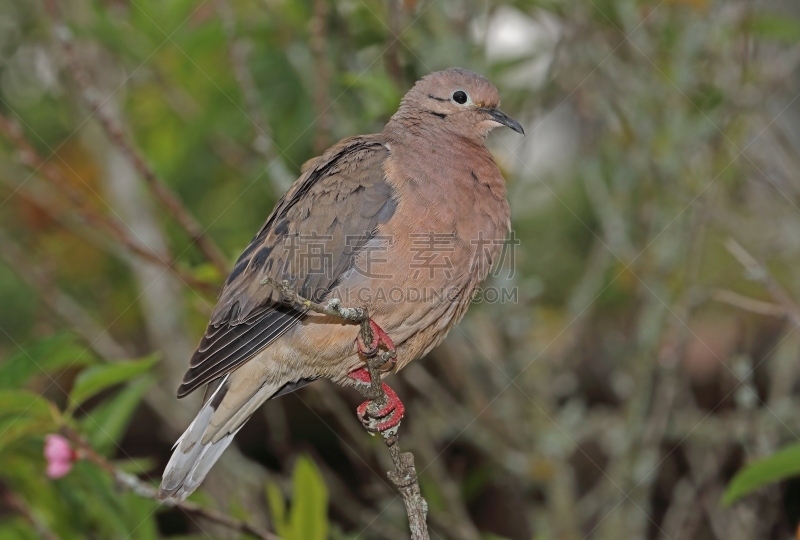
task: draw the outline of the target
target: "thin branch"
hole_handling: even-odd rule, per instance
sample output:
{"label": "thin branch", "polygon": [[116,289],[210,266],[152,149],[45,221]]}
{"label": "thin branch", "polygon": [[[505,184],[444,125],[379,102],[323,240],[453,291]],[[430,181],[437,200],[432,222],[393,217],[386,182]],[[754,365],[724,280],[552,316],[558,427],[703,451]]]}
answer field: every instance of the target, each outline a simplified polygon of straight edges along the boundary
{"label": "thin branch", "polygon": [[774,303],[761,301],[729,290],[721,289],[715,289],[712,293],[711,298],[716,301],[721,303],[725,303],[743,310],[761,315],[777,317],[783,317],[787,315],[787,311],[780,305]]}
{"label": "thin branch", "polygon": [[747,271],[748,278],[762,283],[770,294],[792,320],[796,324],[800,324],[800,307],[771,274],[766,267],[748,252],[733,238],[729,238],[725,243],[726,248]]}
{"label": "thin branch", "polygon": [[[402,453],[398,443],[398,433],[390,431],[381,432],[396,470],[387,473],[387,477],[394,483],[400,493],[406,508],[412,540],[429,540],[426,520],[428,507],[421,494],[414,462],[414,456],[409,452]],[[268,285],[280,293],[287,302],[299,305],[308,310],[361,324],[361,338],[364,343],[372,343],[372,333],[369,323],[369,316],[367,308],[350,308],[342,306],[339,298],[332,298],[325,305],[314,302],[299,295],[290,285],[288,281],[278,282],[268,277],[261,279],[261,285]],[[384,407],[388,401],[381,380],[381,368],[395,355],[394,351],[387,351],[366,360],[371,383],[368,388],[355,387],[371,402],[367,410],[373,413]]]}
{"label": "thin branch", "polygon": [[[142,177],[150,189],[166,208],[210,262],[215,266],[222,275],[227,275],[230,269],[226,258],[210,237],[206,235],[204,229],[174,193],[167,187],[128,139],[123,128],[99,97],[92,85],[88,74],[79,60],[69,29],[57,19],[55,32],[71,73],[81,92],[81,96],[89,108],[96,116],[108,137]],[[54,17],[58,18],[57,8],[51,10]]]}
{"label": "thin branch", "polygon": [[247,522],[231,518],[226,515],[212,509],[206,508],[191,502],[179,501],[172,499],[163,500],[157,499],[157,490],[134,475],[120,470],[93,449],[86,440],[70,428],[65,426],[61,428],[62,434],[75,444],[80,457],[93,463],[111,475],[119,485],[142,497],[150,499],[165,506],[178,508],[187,513],[195,515],[222,525],[234,530],[254,536],[263,540],[282,540],[278,536]]}
{"label": "thin branch", "polygon": [[[147,261],[164,267],[175,273],[186,285],[205,292],[215,293],[218,286],[199,279],[181,268],[168,256],[156,253],[131,236],[123,223],[98,211],[89,201],[87,197],[72,185],[63,175],[59,169],[40,156],[24,135],[18,124],[0,114],[0,132],[15,146],[19,160],[24,165],[36,171],[41,171],[45,179],[71,202],[79,211],[83,220],[90,225],[108,234],[117,244],[133,254]],[[49,213],[49,209],[36,204]]]}

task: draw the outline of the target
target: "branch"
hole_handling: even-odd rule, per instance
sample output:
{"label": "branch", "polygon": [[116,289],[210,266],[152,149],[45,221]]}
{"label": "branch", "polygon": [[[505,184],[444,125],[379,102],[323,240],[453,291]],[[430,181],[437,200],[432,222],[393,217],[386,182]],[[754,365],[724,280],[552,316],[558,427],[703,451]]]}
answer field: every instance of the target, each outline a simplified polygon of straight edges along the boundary
{"label": "branch", "polygon": [[57,19],[55,32],[71,73],[81,92],[81,96],[89,108],[97,117],[107,136],[144,179],[150,189],[166,208],[210,262],[225,276],[229,273],[229,265],[221,251],[205,233],[203,228],[175,194],[163,182],[129,141],[122,127],[105,105],[105,101],[100,99],[92,85],[88,74],[79,60],[68,28],[58,20],[57,8],[51,8],[52,15]]}
{"label": "branch", "polygon": [[[395,432],[387,431],[381,433],[388,448],[396,471],[387,472],[387,476],[398,488],[406,508],[412,540],[429,540],[426,521],[427,513],[427,503],[421,494],[414,462],[414,456],[410,452],[402,453],[398,443],[399,435]],[[361,324],[361,338],[364,343],[372,343],[372,333],[369,323],[369,316],[367,308],[350,308],[342,306],[339,298],[331,298],[325,305],[314,302],[299,295],[286,280],[278,282],[268,277],[261,279],[261,285],[268,285],[280,293],[287,302],[299,305],[308,310]],[[371,383],[369,388],[364,389],[356,387],[370,401],[369,410],[375,412],[387,404],[387,399],[381,380],[381,369],[394,355],[394,351],[387,351],[366,360]]]}
{"label": "branch", "polygon": [[725,243],[726,248],[738,261],[746,270],[748,278],[762,283],[775,300],[782,308],[785,312],[796,324],[800,324],[800,307],[769,272],[767,268],[748,252],[733,238],[729,238]]}
{"label": "branch", "polygon": [[721,289],[714,289],[710,298],[721,303],[725,303],[743,310],[761,315],[777,317],[784,317],[788,315],[784,307],[774,303],[761,301],[729,290]]}
{"label": "branch", "polygon": [[247,522],[234,519],[212,509],[206,508],[191,502],[179,501],[172,499],[162,500],[158,499],[156,489],[144,482],[134,475],[120,470],[93,449],[85,439],[68,427],[62,426],[61,433],[77,446],[79,456],[93,463],[111,475],[119,485],[142,497],[153,500],[164,506],[176,507],[187,513],[196,515],[238,531],[254,536],[263,540],[281,540],[279,537],[254,525]]}
{"label": "branch", "polygon": [[[131,236],[125,225],[118,220],[107,216],[100,212],[88,201],[86,197],[67,180],[58,168],[52,165],[40,156],[24,135],[18,124],[0,114],[0,132],[15,146],[20,162],[35,171],[41,171],[44,178],[73,204],[80,211],[81,217],[91,226],[103,231],[121,246],[146,261],[165,267],[174,273],[189,286],[207,292],[216,292],[217,286],[199,279],[177,266],[174,261],[153,251]],[[33,201],[50,215],[50,210]]]}

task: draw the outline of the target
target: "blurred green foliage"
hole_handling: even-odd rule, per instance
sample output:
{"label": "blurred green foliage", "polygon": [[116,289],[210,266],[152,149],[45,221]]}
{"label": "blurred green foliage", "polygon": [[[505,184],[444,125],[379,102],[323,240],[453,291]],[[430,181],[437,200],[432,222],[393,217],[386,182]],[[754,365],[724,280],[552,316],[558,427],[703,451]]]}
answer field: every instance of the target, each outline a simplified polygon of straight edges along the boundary
{"label": "blurred green foliage", "polygon": [[748,464],[739,471],[732,479],[722,497],[722,504],[729,506],[746,496],[765,486],[785,480],[792,477],[800,476],[800,444],[790,444],[771,455]]}
{"label": "blurred green foliage", "polygon": [[[39,538],[45,530],[62,538],[85,538],[88,529],[103,537],[157,538],[154,518],[158,503],[119,489],[105,471],[80,459],[64,479],[50,480],[44,476],[45,462],[42,452],[44,435],[58,432],[65,424],[85,435],[97,451],[109,457],[114,455],[143,393],[154,381],[147,373],[154,364],[153,358],[103,365],[69,334],[61,334],[33,344],[3,362],[1,379],[5,386],[0,391],[0,459],[4,464],[0,478],[19,497],[11,505],[20,505],[23,516],[0,521],[0,538]],[[22,389],[38,380],[49,386],[66,369],[78,372],[65,409],[35,392]],[[127,458],[116,463],[121,467],[137,466],[135,472],[142,473],[142,462]],[[76,414],[79,404],[99,394],[105,396]]]}
{"label": "blurred green foliage", "polygon": [[285,540],[325,540],[328,536],[329,529],[328,516],[328,492],[321,474],[311,459],[306,456],[299,456],[295,464],[293,473],[292,491],[293,495],[290,510],[286,510],[286,502],[279,487],[273,481],[267,485],[267,497],[273,518],[276,532]]}
{"label": "blurred green foliage", "polygon": [[[786,319],[712,301],[720,289],[772,304],[769,288],[745,272],[724,245],[731,236],[747,246],[794,298],[800,295],[795,136],[792,132],[800,23],[790,3],[695,0],[516,0],[507,2],[350,0],[122,1],[82,0],[56,3],[99,98],[118,115],[135,147],[199,220],[232,263],[288,186],[272,161],[277,158],[293,180],[304,162],[341,137],[381,130],[410,84],[430,71],[458,65],[482,72],[500,87],[504,110],[524,124],[529,136],[521,141],[496,132],[488,141],[507,180],[518,247],[512,276],[502,273],[490,283],[520,287],[518,305],[474,305],[463,327],[424,365],[453,398],[440,403],[406,381],[410,414],[432,434],[408,439],[449,466],[421,473],[437,534],[443,537],[578,538],[657,538],[686,506],[696,526],[693,537],[678,526],[676,538],[786,537],[798,520],[779,509],[797,504],[790,483],[765,487],[797,473],[796,446],[757,461],[795,438],[797,345]],[[0,484],[3,495],[0,538],[157,538],[174,529],[199,530],[158,505],[115,486],[106,473],[83,459],[58,481],[44,477],[43,438],[67,424],[118,467],[155,483],[168,450],[169,412],[144,401],[156,389],[171,397],[188,356],[167,351],[164,334],[194,345],[205,327],[214,298],[176,283],[178,300],[159,305],[138,273],[140,261],[87,224],[82,213],[35,168],[21,165],[21,149],[8,137],[0,137],[0,227],[24,250],[26,261],[0,265]],[[58,24],[43,2],[0,0],[0,114],[16,122],[32,147],[99,211],[135,229],[114,193],[111,145],[88,108],[55,36]],[[326,431],[327,423],[292,410],[283,418],[287,433],[321,431],[314,459],[341,473],[348,499],[336,496],[311,458],[289,452],[271,454],[249,440],[271,480],[258,486],[256,508],[238,491],[216,503],[244,518],[259,518],[288,540],[358,537],[395,538],[404,536],[403,512],[385,511],[394,501],[374,485],[375,464]],[[165,210],[146,197],[152,226],[175,265],[200,279],[219,284],[221,277]],[[53,308],[62,291],[129,353],[110,357]],[[733,478],[724,500],[732,505],[719,515],[705,506],[706,492],[718,495],[743,463],[752,463]],[[720,523],[744,523],[750,510],[763,517],[764,527],[719,532]],[[148,450],[129,455],[136,430],[148,436]],[[43,271],[49,286],[32,285],[25,278],[33,267]],[[155,322],[167,311],[174,316],[167,332]],[[251,76],[256,98],[249,96],[241,72]],[[195,498],[209,504],[213,493],[202,489]],[[321,10],[324,35],[313,34]],[[225,5],[233,14],[232,30],[225,24]]]}

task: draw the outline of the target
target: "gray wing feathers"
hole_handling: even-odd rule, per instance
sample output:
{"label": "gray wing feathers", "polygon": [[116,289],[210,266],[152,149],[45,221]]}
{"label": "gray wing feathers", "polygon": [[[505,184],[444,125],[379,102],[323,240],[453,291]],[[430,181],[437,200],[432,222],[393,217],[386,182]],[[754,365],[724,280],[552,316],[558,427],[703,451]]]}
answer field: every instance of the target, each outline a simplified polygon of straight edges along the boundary
{"label": "gray wing feathers", "polygon": [[[376,135],[345,140],[308,164],[302,175],[277,205],[265,224],[239,259],[224,287],[205,334],[193,357],[178,393],[179,398],[210,382],[210,396],[192,423],[176,444],[159,489],[159,497],[183,499],[194,491],[241,427],[264,401],[308,384],[315,377],[260,386],[259,376],[238,369],[304,317],[304,312],[280,302],[273,290],[259,283],[266,275],[278,281],[287,280],[305,297],[321,300],[352,266],[354,257],[370,239],[378,225],[387,222],[393,215],[398,203],[382,169],[390,151]],[[324,268],[318,272],[297,264],[286,242],[304,238],[323,243],[325,249]]]}
{"label": "gray wing feathers", "polygon": [[[197,388],[233,370],[251,358],[303,318],[304,312],[280,302],[275,291],[259,283],[265,275],[278,281],[286,280],[305,297],[320,301],[351,266],[354,254],[363,247],[378,225],[390,220],[396,207],[393,191],[385,178],[383,165],[390,152],[376,136],[347,139],[311,163],[299,179],[279,202],[265,224],[239,259],[226,283],[205,334],[190,362],[190,367],[178,392],[181,398]],[[313,266],[317,263],[303,256],[322,245],[325,252],[322,269]]]}

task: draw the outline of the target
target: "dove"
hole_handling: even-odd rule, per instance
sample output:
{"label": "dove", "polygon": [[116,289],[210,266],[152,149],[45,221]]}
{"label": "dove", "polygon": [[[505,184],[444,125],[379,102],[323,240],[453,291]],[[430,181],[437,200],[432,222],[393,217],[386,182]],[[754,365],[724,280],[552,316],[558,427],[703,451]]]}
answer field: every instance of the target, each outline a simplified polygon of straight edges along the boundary
{"label": "dove", "polygon": [[[158,497],[182,500],[194,491],[243,425],[262,404],[322,378],[347,386],[371,384],[365,361],[381,347],[395,352],[396,359],[384,375],[395,373],[439,344],[467,311],[475,291],[497,259],[511,226],[504,178],[484,142],[489,131],[502,125],[524,135],[521,125],[499,110],[499,92],[485,77],[465,69],[453,68],[425,75],[407,93],[381,133],[347,138],[303,165],[300,176],[280,200],[234,266],[223,287],[208,325],[178,391],[179,398],[205,386],[205,400],[195,419],[177,441],[159,487]],[[298,295],[319,303],[335,298],[344,306],[367,307],[374,341],[366,345],[359,337],[360,325],[284,302],[279,291],[263,283],[265,278],[289,284]],[[396,393],[383,382],[388,404],[376,413],[378,432],[396,429],[405,411]],[[357,410],[363,418],[368,401]]]}

